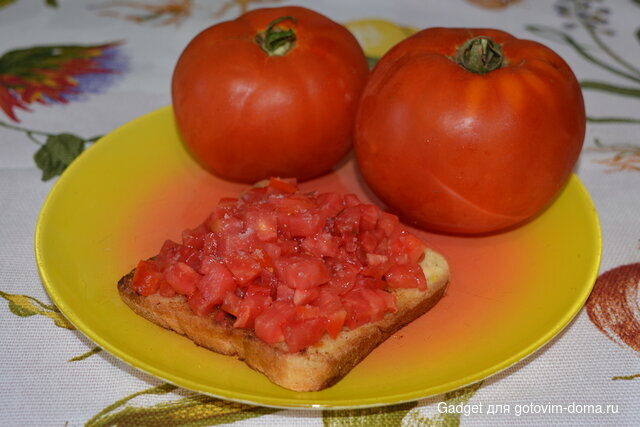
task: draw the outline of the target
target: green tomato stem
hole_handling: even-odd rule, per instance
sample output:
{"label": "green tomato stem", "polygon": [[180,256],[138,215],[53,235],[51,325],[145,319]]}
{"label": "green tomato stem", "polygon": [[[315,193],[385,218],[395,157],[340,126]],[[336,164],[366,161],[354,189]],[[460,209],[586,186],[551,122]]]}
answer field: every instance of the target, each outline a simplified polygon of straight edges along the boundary
{"label": "green tomato stem", "polygon": [[297,23],[296,19],[290,16],[283,16],[272,21],[264,32],[258,34],[255,41],[268,56],[282,56],[287,54],[295,45],[296,39],[296,35],[293,28],[285,29],[276,26],[282,21],[289,20],[295,24]]}
{"label": "green tomato stem", "polygon": [[501,67],[503,63],[504,57],[501,45],[493,41],[490,37],[479,36],[468,40],[459,48],[456,54],[455,61],[464,68],[469,71],[479,74],[485,74]]}

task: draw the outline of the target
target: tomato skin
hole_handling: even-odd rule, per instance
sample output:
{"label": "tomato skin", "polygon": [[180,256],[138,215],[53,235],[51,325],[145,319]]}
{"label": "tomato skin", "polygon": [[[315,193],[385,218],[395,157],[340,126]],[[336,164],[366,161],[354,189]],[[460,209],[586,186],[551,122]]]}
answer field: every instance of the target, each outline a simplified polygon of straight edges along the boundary
{"label": "tomato skin", "polygon": [[[567,180],[578,158],[585,134],[585,111],[580,87],[569,66],[552,50],[536,42],[518,39],[499,30],[434,28],[422,31],[398,44],[380,60],[371,75],[362,97],[357,117],[354,143],[358,162],[364,178],[376,195],[407,220],[433,230],[458,233],[487,233],[521,223],[541,211],[558,193]],[[453,60],[457,50],[466,40],[479,35],[487,36],[502,45],[505,61],[500,68],[482,75],[468,71]]]}
{"label": "tomato skin", "polygon": [[[306,179],[329,171],[349,150],[358,102],[368,75],[367,61],[356,39],[346,28],[315,12],[301,7],[280,7],[253,10],[232,21],[219,23],[198,34],[185,48],[175,67],[172,79],[172,100],[177,124],[185,143],[202,165],[223,178],[250,183],[272,176],[289,176]],[[292,28],[296,35],[295,47],[282,56],[269,56],[255,41],[257,35],[265,30],[273,20],[290,15],[295,21],[283,20],[276,26],[286,29]]]}

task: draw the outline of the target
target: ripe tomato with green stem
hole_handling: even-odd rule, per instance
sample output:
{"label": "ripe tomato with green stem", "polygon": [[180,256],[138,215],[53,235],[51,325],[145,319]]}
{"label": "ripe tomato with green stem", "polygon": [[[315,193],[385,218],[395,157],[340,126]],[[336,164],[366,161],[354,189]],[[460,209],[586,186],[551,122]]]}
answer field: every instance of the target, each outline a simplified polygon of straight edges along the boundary
{"label": "ripe tomato with green stem", "polygon": [[172,100],[178,128],[185,143],[202,165],[223,178],[250,183],[272,176],[294,177],[303,180],[328,172],[350,149],[357,105],[369,72],[366,58],[354,36],[343,26],[316,12],[300,7],[281,7],[253,10],[232,21],[222,22],[203,31],[188,44],[176,64],[172,80]]}
{"label": "ripe tomato with green stem", "polygon": [[561,57],[545,46],[533,41],[518,39],[500,30],[432,28],[420,32],[398,44],[379,61],[371,75],[361,99],[355,128],[355,151],[362,175],[375,194],[405,219],[428,229],[457,233],[487,233],[507,228],[526,221],[546,207],[564,186],[579,156],[585,133],[585,113],[582,93],[573,72]]}

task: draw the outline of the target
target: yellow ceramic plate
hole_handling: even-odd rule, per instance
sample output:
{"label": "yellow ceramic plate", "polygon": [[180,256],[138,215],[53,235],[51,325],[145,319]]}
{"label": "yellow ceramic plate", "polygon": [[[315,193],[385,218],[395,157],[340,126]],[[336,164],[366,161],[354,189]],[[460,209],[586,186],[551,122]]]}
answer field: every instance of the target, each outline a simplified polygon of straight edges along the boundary
{"label": "yellow ceramic plate", "polygon": [[[434,309],[385,342],[335,386],[321,392],[297,393],[278,387],[237,360],[199,348],[186,339],[154,325],[133,313],[120,299],[115,286],[118,279],[133,268],[139,259],[155,255],[166,238],[178,239],[183,228],[195,226],[204,219],[220,197],[237,195],[245,186],[221,181],[202,170],[188,155],[179,140],[170,108],[164,108],[134,121],[107,135],[74,162],[58,181],[44,205],[36,231],[36,255],[43,282],[53,301],[76,327],[103,348],[128,363],[176,385],[226,399],[278,407],[358,407],[398,403],[445,392],[482,379],[515,363],[545,344],[565,326],[584,304],[596,277],[602,247],[597,216],[588,194],[575,175],[551,207],[535,220],[516,230],[488,237],[470,238],[423,234],[430,245],[448,257],[453,274],[448,294]],[[351,160],[344,163],[335,173],[303,184],[303,188],[355,192],[365,199],[369,197]]]}

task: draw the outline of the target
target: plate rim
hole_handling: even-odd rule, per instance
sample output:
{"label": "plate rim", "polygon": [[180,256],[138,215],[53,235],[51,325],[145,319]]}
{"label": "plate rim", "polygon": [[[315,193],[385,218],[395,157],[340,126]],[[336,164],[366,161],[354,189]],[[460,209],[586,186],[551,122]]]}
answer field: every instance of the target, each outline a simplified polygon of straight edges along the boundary
{"label": "plate rim", "polygon": [[[580,196],[592,211],[590,233],[594,234],[594,246],[595,258],[588,273],[588,286],[573,300],[569,309],[541,336],[511,356],[482,370],[455,380],[411,392],[386,395],[382,402],[379,398],[350,398],[346,404],[344,399],[329,399],[316,403],[309,399],[296,399],[244,393],[216,387],[208,387],[214,391],[203,390],[198,383],[180,377],[173,373],[164,371],[130,355],[96,333],[67,305],[62,296],[58,294],[43,259],[42,246],[44,219],[65,183],[73,176],[73,172],[62,174],[48,193],[38,215],[34,235],[35,258],[41,280],[46,292],[61,312],[78,331],[122,362],[138,370],[167,382],[196,392],[231,401],[252,405],[282,409],[316,410],[327,409],[337,410],[344,409],[360,409],[393,405],[429,398],[473,384],[491,377],[519,363],[524,363],[528,358],[547,345],[566,328],[580,312],[595,285],[602,258],[602,235],[600,221],[591,196],[576,173],[571,174],[565,188],[574,185]],[[102,146],[106,146],[104,139],[111,139],[144,121],[157,115],[168,114],[171,109],[171,104],[141,115],[109,132],[89,147],[69,166],[68,170],[74,171],[98,154]]]}

